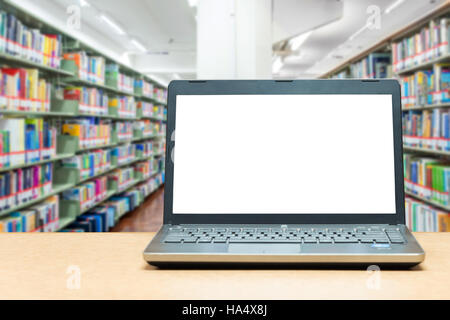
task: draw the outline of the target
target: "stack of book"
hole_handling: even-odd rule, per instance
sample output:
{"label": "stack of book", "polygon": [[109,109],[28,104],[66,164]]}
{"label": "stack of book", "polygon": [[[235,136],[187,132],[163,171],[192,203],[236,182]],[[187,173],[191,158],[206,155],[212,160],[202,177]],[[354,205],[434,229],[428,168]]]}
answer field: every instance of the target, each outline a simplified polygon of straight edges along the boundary
{"label": "stack of book", "polygon": [[136,117],[136,102],[134,98],[135,97],[124,96],[120,96],[122,97],[118,97],[110,99],[109,103],[109,107],[117,110],[117,112],[118,116],[128,118],[132,118]]}
{"label": "stack of book", "polygon": [[140,191],[144,199],[146,197],[156,190],[161,184],[160,175],[159,175],[149,179],[142,183],[138,184],[135,188],[135,189]]}
{"label": "stack of book", "polygon": [[163,119],[165,115],[164,113],[165,109],[163,106],[159,105],[155,105],[153,108],[153,112],[152,116],[155,117]]}
{"label": "stack of book", "polygon": [[62,133],[67,135],[74,136],[78,137],[79,141],[79,148],[85,148],[105,145],[110,143],[111,133],[111,123],[107,121],[100,120],[97,118],[89,118],[85,119],[80,119],[66,120],[62,127]]}
{"label": "stack of book", "polygon": [[429,25],[423,28],[415,34],[409,37],[404,38],[400,41],[392,44],[392,48],[393,72],[399,72],[403,70],[426,62],[449,53],[448,39],[449,33],[449,19],[445,17],[437,20],[430,20]]}
{"label": "stack of book", "polygon": [[42,202],[25,209],[10,214],[6,217],[0,219],[0,232],[52,232],[57,231],[59,224],[59,203],[58,196],[56,195],[48,198]]}
{"label": "stack of book", "polygon": [[139,132],[142,132],[142,137],[150,137],[157,134],[158,132],[158,124],[151,122],[153,121],[147,120],[141,120],[133,123],[134,127],[134,131],[135,130]]}
{"label": "stack of book", "polygon": [[45,111],[50,111],[50,107],[51,85],[43,79],[39,79],[39,73],[37,69],[13,68],[0,68],[0,110],[4,109],[9,110],[44,112]]}
{"label": "stack of book", "polygon": [[167,100],[167,90],[155,87],[154,88],[153,98],[161,102],[165,103]]}
{"label": "stack of book", "polygon": [[165,151],[165,139],[161,139],[157,141],[154,141],[153,146],[153,154],[163,154]]}
{"label": "stack of book", "polygon": [[157,172],[158,162],[156,159],[150,159],[145,161],[137,163],[134,165],[134,169],[136,173],[140,173],[142,179],[146,179],[148,178],[156,172]]}
{"label": "stack of book", "polygon": [[105,59],[100,56],[88,56],[86,52],[80,51],[81,52],[64,53],[63,58],[66,60],[73,60],[79,70],[77,75],[79,79],[87,81],[98,84],[105,85]]}
{"label": "stack of book", "polygon": [[450,232],[450,214],[443,210],[438,209],[428,205],[409,197],[405,197],[405,207],[406,223],[408,227],[411,231],[418,232]]}
{"label": "stack of book", "polygon": [[124,144],[126,145],[121,145],[116,147],[111,150],[111,155],[116,158],[117,162],[117,165],[122,165],[131,161],[135,159],[136,151],[136,145],[132,144]]}
{"label": "stack of book", "polygon": [[0,53],[4,53],[16,56],[37,63],[50,67],[59,68],[62,54],[62,35],[46,34],[41,33],[40,30],[26,26],[20,20],[16,18],[14,14],[3,12],[5,11],[0,10]]}
{"label": "stack of book", "polygon": [[450,151],[450,125],[449,118],[450,114],[448,109],[442,109],[436,108],[432,110],[414,111],[413,109],[403,113],[403,133],[404,137],[403,141],[406,146],[445,151]]}
{"label": "stack of book", "polygon": [[107,115],[108,111],[109,101],[108,96],[103,90],[94,88],[78,87],[66,87],[64,90],[64,99],[69,100],[75,100],[79,102],[79,113],[85,114],[98,115]]}
{"label": "stack of book", "polygon": [[143,79],[135,79],[134,84],[135,92],[140,92],[143,96],[153,98],[154,88],[153,84],[150,83]]}
{"label": "stack of book", "polygon": [[134,93],[134,79],[131,77],[121,73],[119,73],[118,76],[118,89],[125,92],[132,94]]}
{"label": "stack of book", "polygon": [[57,132],[56,128],[50,126],[49,122],[39,119],[25,119],[5,118],[0,120],[0,167],[7,167],[34,163],[43,160],[49,159],[56,154],[56,140]]}
{"label": "stack of book", "polygon": [[108,174],[108,179],[112,181],[116,182],[118,189],[119,192],[124,190],[130,185],[134,182],[134,170],[131,166],[126,168],[119,168]]}
{"label": "stack of book", "polygon": [[133,122],[121,121],[119,121],[114,124],[115,131],[117,134],[118,141],[124,141],[131,140],[133,137]]}
{"label": "stack of book", "polygon": [[95,150],[95,151],[74,156],[70,158],[64,159],[61,162],[61,166],[65,168],[73,168],[77,169],[80,173],[80,179],[86,179],[92,177],[106,171],[111,168],[111,160],[112,150]]}
{"label": "stack of book", "polygon": [[95,203],[105,199],[107,195],[107,176],[103,176],[94,179],[89,182],[84,183],[80,185],[67,190],[62,193],[62,199],[67,200],[75,201],[80,203],[80,209],[85,210],[89,208],[95,204]]}
{"label": "stack of book", "polygon": [[404,154],[404,166],[405,188],[406,190],[419,196],[422,198],[438,203],[444,206],[449,206],[450,204],[449,194],[450,178],[450,164],[444,162],[433,158],[428,158],[416,157],[410,154]]}
{"label": "stack of book", "polygon": [[148,157],[153,155],[153,142],[151,141],[146,141],[142,142],[134,144],[137,152],[138,153],[143,157]]}
{"label": "stack of book", "polygon": [[390,64],[391,55],[388,53],[372,53],[370,54],[359,62],[355,63],[350,66],[351,70],[351,77],[364,79],[369,78],[386,78],[389,76],[388,72],[388,68]]}
{"label": "stack of book", "polygon": [[49,194],[52,190],[52,180],[53,176],[52,171],[53,167],[53,163],[45,163],[47,164],[38,165],[20,169],[0,173],[0,212],[6,210]]}

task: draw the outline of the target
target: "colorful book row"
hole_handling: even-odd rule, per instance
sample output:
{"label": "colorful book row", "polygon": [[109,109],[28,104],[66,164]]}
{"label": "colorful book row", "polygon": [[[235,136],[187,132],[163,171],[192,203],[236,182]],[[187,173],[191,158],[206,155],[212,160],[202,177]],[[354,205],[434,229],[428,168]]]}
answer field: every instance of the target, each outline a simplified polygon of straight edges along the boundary
{"label": "colorful book row", "polygon": [[410,154],[404,154],[404,167],[405,189],[425,199],[430,200],[445,206],[450,205],[449,193],[450,179],[450,164],[433,158],[416,157]]}
{"label": "colorful book row", "polygon": [[80,52],[64,53],[63,56],[64,59],[74,61],[78,69],[78,78],[82,80],[88,81],[96,84],[105,85],[105,59],[100,56],[89,56],[85,51],[78,51]]}
{"label": "colorful book row", "polygon": [[38,198],[50,193],[52,189],[53,171],[53,164],[51,163],[44,164],[6,172],[0,174],[0,212],[17,206]]}
{"label": "colorful book row", "polygon": [[79,148],[85,148],[99,146],[111,143],[111,122],[106,121],[93,118],[89,118],[87,119],[80,119],[66,120],[62,127],[62,134],[78,137],[79,141]]}
{"label": "colorful book row", "polygon": [[19,57],[48,67],[59,68],[60,66],[62,51],[62,39],[61,35],[49,34],[43,34],[40,30],[25,25],[18,19],[13,14],[0,11],[0,52]]}
{"label": "colorful book row", "polygon": [[62,199],[75,201],[80,203],[81,210],[85,210],[89,208],[96,203],[106,198],[107,194],[107,176],[103,176],[94,179],[90,181],[77,186],[63,192],[62,195]]}
{"label": "colorful book row", "polygon": [[405,199],[405,210],[406,224],[411,231],[418,232],[450,232],[450,215],[449,213],[426,204],[413,198],[407,197]]}
{"label": "colorful book row", "polygon": [[400,72],[405,69],[413,67],[447,54],[449,51],[448,41],[449,33],[449,19],[445,17],[437,20],[430,20],[429,25],[423,28],[415,34],[409,37],[404,38],[400,41],[392,43],[393,72]]}
{"label": "colorful book row", "polygon": [[30,164],[44,160],[49,159],[56,154],[56,149],[57,129],[50,126],[50,124],[42,119],[11,119],[5,118],[0,120],[0,167],[8,167],[26,164]]}
{"label": "colorful book row", "polygon": [[404,112],[402,117],[403,133],[404,136],[403,141],[406,146],[413,147],[444,151],[450,151],[450,113],[449,109],[442,109],[436,108],[432,110],[423,110],[419,111],[411,110]]}
{"label": "colorful book row", "polygon": [[95,88],[77,87],[66,87],[64,90],[63,96],[65,100],[74,100],[79,102],[78,108],[79,108],[78,112],[83,114],[100,115],[108,115],[109,98],[107,94],[103,90]]}

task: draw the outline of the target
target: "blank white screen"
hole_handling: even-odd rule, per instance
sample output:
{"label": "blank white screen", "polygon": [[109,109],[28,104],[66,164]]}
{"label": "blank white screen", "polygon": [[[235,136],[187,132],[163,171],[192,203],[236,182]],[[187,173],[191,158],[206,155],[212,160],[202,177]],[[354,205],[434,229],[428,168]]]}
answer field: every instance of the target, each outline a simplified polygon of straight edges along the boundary
{"label": "blank white screen", "polygon": [[176,95],[176,109],[173,195],[173,213],[178,214],[252,214],[270,213],[325,214],[395,214],[394,148],[393,143],[392,95],[330,95]]}

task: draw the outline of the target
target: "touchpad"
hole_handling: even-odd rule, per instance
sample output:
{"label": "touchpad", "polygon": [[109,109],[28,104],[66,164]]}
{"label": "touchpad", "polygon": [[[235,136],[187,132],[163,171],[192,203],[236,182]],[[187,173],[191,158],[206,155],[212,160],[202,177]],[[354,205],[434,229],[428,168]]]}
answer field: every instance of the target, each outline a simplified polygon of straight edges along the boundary
{"label": "touchpad", "polygon": [[228,253],[251,254],[283,254],[300,253],[300,244],[229,244],[228,249]]}

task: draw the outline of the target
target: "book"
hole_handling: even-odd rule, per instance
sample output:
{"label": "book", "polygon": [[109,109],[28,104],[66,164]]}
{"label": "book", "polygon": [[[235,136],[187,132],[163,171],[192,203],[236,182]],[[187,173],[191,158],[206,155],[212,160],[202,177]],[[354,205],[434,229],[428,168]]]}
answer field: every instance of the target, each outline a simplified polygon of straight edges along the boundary
{"label": "book", "polygon": [[125,145],[120,145],[116,147],[111,150],[111,156],[115,158],[117,165],[122,165],[135,159],[136,157],[136,145],[132,144],[123,144]]}
{"label": "book", "polygon": [[449,123],[450,111],[447,109],[436,108],[432,110],[419,110],[421,111],[411,110],[403,113],[402,118],[402,128],[404,137],[403,141],[404,145],[411,147],[415,147],[435,150],[450,151],[450,132]]}
{"label": "book", "polygon": [[134,92],[142,95],[146,97],[153,98],[154,96],[154,85],[144,79],[135,79],[134,82]]}
{"label": "book", "polygon": [[119,121],[121,122],[116,122],[113,124],[115,132],[117,136],[118,141],[124,141],[131,140],[133,137],[133,122],[127,121]]}
{"label": "book", "polygon": [[141,157],[148,157],[153,155],[153,141],[145,141],[137,143],[134,144],[136,152],[136,154],[140,154]]}
{"label": "book", "polygon": [[111,143],[111,122],[107,120],[101,120],[97,118],[87,118],[83,119],[77,119],[65,120],[62,126],[62,134],[78,137],[79,141],[79,148],[85,148],[105,145]]}
{"label": "book", "polygon": [[98,84],[105,85],[105,58],[98,56],[90,56],[84,51],[65,53],[63,56],[64,59],[74,61],[75,64],[78,70],[78,74],[77,75],[79,79],[87,81]]}
{"label": "book", "polygon": [[105,199],[107,195],[107,176],[103,176],[94,179],[90,181],[77,186],[63,192],[62,195],[62,199],[67,200],[75,201],[80,203],[80,209],[83,210],[87,209],[95,205],[95,203]]}
{"label": "book", "polygon": [[116,97],[109,100],[109,107],[113,109],[113,114],[117,113],[119,117],[130,118],[135,118],[136,116],[136,102],[134,98],[135,97],[123,96],[119,96],[121,97]]}
{"label": "book", "polygon": [[13,14],[0,10],[0,52],[15,56],[37,63],[50,67],[59,68],[62,54],[62,35],[48,34],[43,33],[38,29],[33,28],[25,24]]}
{"label": "book", "polygon": [[447,55],[449,51],[448,40],[449,34],[448,30],[449,26],[449,20],[446,16],[442,18],[430,20],[428,26],[423,27],[420,31],[408,37],[406,37],[397,42],[392,43],[392,52],[393,72],[399,72],[403,70],[426,62],[441,56]]}
{"label": "book", "polygon": [[450,164],[440,160],[432,158],[418,157],[411,154],[404,154],[404,167],[405,189],[410,192],[416,194],[424,199],[431,200],[442,205],[446,206],[450,205],[449,187],[448,180],[450,177]]}
{"label": "book", "polygon": [[410,197],[405,197],[405,212],[406,224],[411,231],[418,232],[450,232],[450,214],[445,211],[424,203],[418,200],[414,199]]}
{"label": "book", "polygon": [[79,173],[80,179],[86,179],[93,176],[97,175],[110,169],[112,165],[111,160],[112,150],[105,149],[107,150],[96,150],[92,152],[86,153],[61,160],[61,166],[64,168],[71,168],[78,169]]}
{"label": "book", "polygon": [[39,78],[39,74],[37,69],[11,68],[0,68],[0,109],[24,111],[50,111],[50,107],[51,85],[44,80]]}
{"label": "book", "polygon": [[82,114],[99,115],[107,115],[108,111],[109,99],[107,94],[103,90],[94,88],[78,87],[69,87],[64,88],[63,97],[66,100],[75,100],[79,102],[78,107],[78,112]]}

